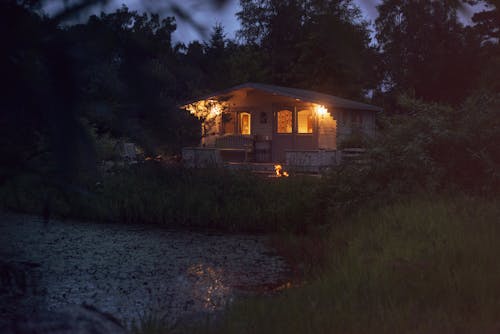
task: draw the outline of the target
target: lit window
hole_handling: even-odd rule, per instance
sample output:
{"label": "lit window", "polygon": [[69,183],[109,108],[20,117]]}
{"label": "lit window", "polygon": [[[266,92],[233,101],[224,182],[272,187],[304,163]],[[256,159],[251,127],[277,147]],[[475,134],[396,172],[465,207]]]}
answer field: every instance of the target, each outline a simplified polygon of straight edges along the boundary
{"label": "lit window", "polygon": [[297,127],[298,133],[311,133],[313,132],[312,121],[312,111],[310,110],[302,110],[298,112],[297,117]]}
{"label": "lit window", "polygon": [[244,135],[250,135],[251,133],[251,116],[249,113],[243,112],[245,113],[240,113],[240,133]]}
{"label": "lit window", "polygon": [[289,110],[281,110],[277,112],[277,133],[292,133],[292,112]]}

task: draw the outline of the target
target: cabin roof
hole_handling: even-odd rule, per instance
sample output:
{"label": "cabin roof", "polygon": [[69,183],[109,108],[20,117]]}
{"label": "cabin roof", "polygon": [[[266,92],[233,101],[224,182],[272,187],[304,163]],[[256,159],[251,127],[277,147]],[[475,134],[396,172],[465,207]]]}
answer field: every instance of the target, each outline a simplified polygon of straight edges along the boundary
{"label": "cabin roof", "polygon": [[314,91],[266,84],[249,82],[203,96],[192,100],[185,103],[185,105],[198,101],[222,96],[241,89],[254,89],[263,91],[269,93],[293,98],[324,105],[328,105],[334,108],[362,110],[373,111],[378,112],[382,111],[382,108],[375,106],[330,95]]}

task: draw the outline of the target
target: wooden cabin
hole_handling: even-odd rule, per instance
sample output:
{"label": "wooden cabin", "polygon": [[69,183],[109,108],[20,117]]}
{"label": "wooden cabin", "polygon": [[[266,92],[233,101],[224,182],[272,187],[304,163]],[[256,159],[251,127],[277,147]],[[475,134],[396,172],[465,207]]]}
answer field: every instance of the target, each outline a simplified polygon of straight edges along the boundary
{"label": "wooden cabin", "polygon": [[182,107],[202,120],[202,139],[199,147],[183,149],[183,158],[187,166],[200,167],[212,164],[220,165],[226,162],[267,163],[280,163],[296,169],[314,169],[336,164],[340,161],[341,157],[337,149],[340,142],[347,139],[355,132],[367,136],[373,135],[375,130],[375,116],[381,109],[371,105],[312,91],[257,83],[246,83],[193,100]]}

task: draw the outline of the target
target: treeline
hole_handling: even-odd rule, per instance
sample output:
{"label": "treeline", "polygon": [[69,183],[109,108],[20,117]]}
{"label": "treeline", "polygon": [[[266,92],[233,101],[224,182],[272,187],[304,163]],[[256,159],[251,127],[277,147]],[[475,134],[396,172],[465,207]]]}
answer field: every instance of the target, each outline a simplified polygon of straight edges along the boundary
{"label": "treeline", "polygon": [[[244,82],[253,81],[310,89],[380,105],[388,114],[410,112],[397,101],[402,95],[422,101],[456,106],[479,90],[500,92],[500,13],[496,1],[478,0],[469,1],[385,0],[378,6],[379,15],[372,26],[362,15],[360,10],[352,0],[241,0],[241,10],[237,15],[241,27],[235,40],[228,39],[223,27],[217,24],[206,41],[194,41],[187,44],[171,42],[176,26],[175,18],[131,11],[124,6],[116,11],[92,16],[83,24],[65,25],[39,11],[39,1],[2,1],[0,29],[4,46],[0,65],[4,87],[0,131],[4,175],[48,161],[56,161],[61,170],[66,171],[95,157],[88,129],[92,128],[97,136],[105,134],[129,139],[139,143],[151,153],[161,151],[171,153],[197,141],[199,125],[185,113],[179,112],[178,105],[190,97]],[[465,25],[460,17],[469,13],[464,4],[472,4],[482,9],[474,13],[471,24]]]}

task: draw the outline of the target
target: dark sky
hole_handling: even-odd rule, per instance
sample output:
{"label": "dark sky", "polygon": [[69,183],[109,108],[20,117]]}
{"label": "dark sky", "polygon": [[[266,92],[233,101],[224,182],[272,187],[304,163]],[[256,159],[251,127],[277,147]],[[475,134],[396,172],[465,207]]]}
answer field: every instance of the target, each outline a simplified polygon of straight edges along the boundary
{"label": "dark sky", "polygon": [[[221,23],[224,27],[227,33],[228,37],[232,38],[239,25],[239,24],[234,14],[239,10],[239,0],[229,0],[228,4],[221,10],[216,10],[210,6],[209,1],[199,0],[171,0],[184,8],[189,12],[194,14],[194,18],[197,22],[201,23],[209,29],[217,23]],[[165,10],[169,1],[147,0],[111,0],[104,8],[100,6],[85,14],[80,20],[85,20],[85,17],[93,13],[98,13],[102,11],[109,12],[113,11],[125,3],[130,9],[140,11],[153,11],[151,12],[165,11],[165,15],[169,15]],[[174,40],[179,41],[188,42],[195,39],[204,39],[189,24],[179,21],[177,23],[178,27],[174,35]],[[355,0],[361,7],[365,16],[369,19],[374,20],[377,14],[376,13],[375,5],[380,0]],[[47,13],[52,14],[62,8],[64,0],[45,0],[44,9]]]}
{"label": "dark sky", "polygon": [[[216,10],[211,6],[211,2],[206,0],[109,0],[108,4],[104,7],[100,6],[85,14],[79,20],[84,21],[88,15],[93,13],[97,14],[103,10],[106,12],[111,12],[125,3],[130,9],[140,11],[161,12],[164,16],[169,14],[167,8],[170,3],[176,3],[188,12],[193,14],[193,18],[199,23],[206,27],[208,31],[217,23],[221,23],[224,27],[228,37],[233,39],[235,31],[239,28],[239,23],[234,14],[239,10],[239,0],[229,0],[226,6],[220,10]],[[196,39],[200,40],[205,39],[193,27],[186,23],[179,20],[177,22],[177,29],[174,34],[174,41],[188,42]],[[377,15],[376,5],[382,0],[353,0],[360,7],[366,19],[374,21]],[[62,8],[64,0],[45,0],[44,10],[48,13],[51,14]],[[463,20],[467,22],[468,18]]]}

